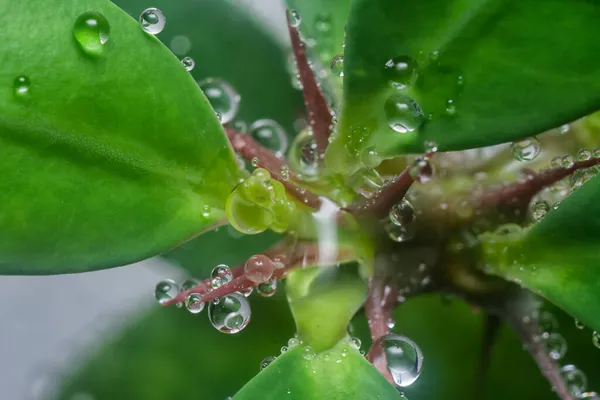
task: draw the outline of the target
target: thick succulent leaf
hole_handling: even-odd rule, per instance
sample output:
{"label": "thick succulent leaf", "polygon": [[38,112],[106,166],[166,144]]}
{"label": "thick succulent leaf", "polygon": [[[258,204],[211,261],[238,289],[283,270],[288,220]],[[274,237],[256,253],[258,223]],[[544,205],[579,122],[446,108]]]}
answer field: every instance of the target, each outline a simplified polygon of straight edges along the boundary
{"label": "thick succulent leaf", "polygon": [[[534,135],[592,112],[600,107],[600,71],[597,67],[600,42],[596,39],[600,34],[600,3],[586,0],[548,0],[541,6],[537,0],[429,0],[417,1],[379,0],[355,0],[352,5],[348,23],[345,53],[344,100],[339,128],[340,134],[330,156],[331,162],[342,166],[356,161],[365,149],[373,150],[383,157],[423,151],[425,141],[434,140],[441,151],[459,150],[496,144]],[[345,151],[351,152],[344,160],[337,160]],[[385,69],[391,59],[396,68]]]}
{"label": "thick succulent leaf", "polygon": [[350,400],[402,399],[403,397],[363,356],[346,341],[342,341],[329,350],[314,355],[312,349],[302,346],[298,346],[286,352],[272,363],[245,386],[234,396],[234,400],[253,400],[258,399],[271,400],[288,399],[309,400],[313,399]]}
{"label": "thick succulent leaf", "polygon": [[[44,274],[85,271],[121,265],[160,253],[197,234],[223,219],[222,206],[240,171],[214,112],[191,77],[169,51],[152,36],[144,32],[137,22],[106,0],[63,1],[53,0],[42,3],[6,1],[2,2],[6,23],[0,35],[4,44],[1,69],[4,82],[1,111],[2,169],[0,240],[1,273],[26,274]],[[74,26],[78,17],[87,11],[103,15],[110,27],[108,41],[94,54],[87,54],[74,37]],[[26,91],[15,92],[13,81],[23,75],[30,83]],[[91,41],[100,40],[97,33],[91,33]]]}
{"label": "thick succulent leaf", "polygon": [[72,364],[71,371],[65,371],[59,395],[55,397],[49,396],[52,400],[72,400],[77,393],[85,393],[97,400],[123,400],[127,399],[146,400],[179,399],[189,398],[210,400],[221,399],[231,396],[258,373],[263,359],[280,353],[280,349],[294,333],[294,326],[284,297],[277,295],[267,300],[253,295],[250,299],[252,311],[252,322],[241,332],[234,335],[224,335],[213,328],[207,318],[205,309],[200,315],[192,315],[184,310],[155,308],[138,318],[127,318],[133,322],[125,325],[124,330],[114,337],[110,337],[83,361]]}
{"label": "thick succulent leaf", "polygon": [[540,222],[528,229],[503,235],[489,234],[482,236],[487,269],[493,273],[515,281],[548,299],[576,318],[595,329],[600,331],[600,318],[598,311],[600,304],[600,254],[597,249],[600,242],[600,175],[587,182],[549,212]]}

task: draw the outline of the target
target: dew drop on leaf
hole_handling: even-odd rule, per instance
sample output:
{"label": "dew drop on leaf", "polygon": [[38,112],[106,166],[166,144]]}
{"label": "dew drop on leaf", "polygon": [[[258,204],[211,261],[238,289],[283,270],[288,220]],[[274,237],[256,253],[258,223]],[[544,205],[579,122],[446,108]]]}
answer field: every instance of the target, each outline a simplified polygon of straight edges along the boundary
{"label": "dew drop on leaf", "polygon": [[351,337],[350,340],[350,344],[354,349],[359,350],[362,344],[360,339],[356,337]]}
{"label": "dew drop on leaf", "polygon": [[562,159],[562,164],[563,168],[571,168],[574,166],[575,162],[574,157],[570,155],[565,155]]}
{"label": "dew drop on leaf", "polygon": [[108,41],[110,37],[110,26],[108,21],[102,14],[95,12],[85,12],[76,19],[73,29],[73,33],[77,43],[84,52],[91,55],[100,55],[104,51],[105,45]]}
{"label": "dew drop on leaf", "polygon": [[557,361],[563,358],[567,351],[567,343],[565,339],[558,333],[544,333],[542,336],[548,353],[552,359]]}
{"label": "dew drop on leaf", "polygon": [[255,168],[259,166],[259,163],[260,161],[258,157],[253,157],[251,160],[251,166]]}
{"label": "dew drop on leaf", "polygon": [[510,147],[514,158],[518,161],[531,161],[535,159],[539,154],[541,150],[541,145],[538,139],[533,137],[517,141],[512,143]]}
{"label": "dew drop on leaf", "polygon": [[216,329],[224,333],[231,334],[237,333],[246,327],[250,321],[251,311],[249,303],[245,296],[240,293],[237,292],[221,297],[218,303],[211,302],[208,307],[208,316],[211,323]]}
{"label": "dew drop on leaf", "polygon": [[271,357],[267,357],[261,361],[260,368],[261,371],[267,367],[274,361],[276,360],[276,357],[270,356]]}
{"label": "dew drop on leaf", "polygon": [[304,130],[295,137],[290,149],[288,156],[288,159],[292,167],[298,174],[302,175],[303,180],[314,178],[317,174],[318,170],[317,147],[313,136],[309,130]]}
{"label": "dew drop on leaf", "polygon": [[286,151],[288,146],[288,141],[287,136],[284,130],[276,121],[268,119],[263,119],[253,122],[249,129],[249,134],[263,146],[267,148],[278,157],[282,157]]}
{"label": "dew drop on leaf", "polygon": [[394,131],[401,133],[406,133],[414,131],[422,125],[425,119],[423,111],[417,102],[405,95],[396,93],[390,96],[385,103],[384,110],[388,124]]}
{"label": "dew drop on leaf", "polygon": [[174,299],[178,295],[180,291],[178,286],[176,282],[170,279],[166,279],[158,283],[155,288],[155,298],[161,305],[166,303]]}
{"label": "dew drop on leaf", "polygon": [[297,28],[299,27],[302,21],[302,19],[298,11],[291,9],[293,10],[288,9],[287,12],[289,23],[292,27]]}
{"label": "dew drop on leaf", "polygon": [[403,89],[411,85],[416,81],[418,74],[418,64],[414,59],[408,56],[400,56],[387,60],[384,67],[384,75],[389,84],[396,89]]}
{"label": "dew drop on leaf", "polygon": [[315,27],[316,31],[322,34],[330,32],[331,28],[331,15],[328,13],[323,12],[318,14],[317,15],[315,19]]}
{"label": "dew drop on leaf", "polygon": [[16,78],[15,79],[13,85],[14,94],[18,97],[22,97],[26,96],[29,92],[30,87],[31,83],[30,79],[26,76],[21,75]]}
{"label": "dew drop on leaf", "polygon": [[265,297],[270,297],[274,295],[276,293],[277,289],[277,280],[274,279],[267,282],[258,285],[257,288],[257,292],[260,296]]}
{"label": "dew drop on leaf", "polygon": [[408,338],[395,334],[388,334],[378,339],[374,346],[380,346],[383,351],[382,353],[385,358],[385,364],[393,379],[396,387],[406,387],[411,385],[417,380],[421,373],[423,362],[423,356],[421,351],[417,344]]}
{"label": "dew drop on leaf", "polygon": [[592,341],[595,347],[600,348],[600,334],[596,331],[594,331],[592,335]]}
{"label": "dew drop on leaf", "polygon": [[274,265],[270,258],[262,254],[251,256],[246,262],[244,268],[244,274],[247,279],[254,283],[260,284],[265,282],[271,279],[274,269]]}
{"label": "dew drop on leaf", "polygon": [[438,151],[438,147],[436,142],[432,140],[427,140],[423,142],[424,151],[427,153],[435,153]]}
{"label": "dew drop on leaf", "polygon": [[582,148],[584,149],[580,149],[577,154],[577,161],[586,161],[591,159],[592,157],[592,152],[590,149]]}
{"label": "dew drop on leaf", "polygon": [[331,72],[336,76],[339,77],[343,77],[344,75],[344,57],[342,54],[338,54],[332,58],[330,65]]}
{"label": "dew drop on leaf", "polygon": [[192,293],[186,297],[185,302],[186,309],[193,314],[197,314],[201,312],[204,308],[206,304],[202,301],[202,297],[200,294],[196,293]]}
{"label": "dew drop on leaf", "polygon": [[575,324],[576,328],[581,330],[585,329],[585,324],[584,324],[580,321],[577,319],[575,319]]}
{"label": "dew drop on leaf", "polygon": [[220,287],[229,282],[233,279],[233,274],[231,270],[227,265],[223,264],[218,264],[211,272],[211,285],[214,289]]}
{"label": "dew drop on leaf", "polygon": [[403,200],[399,203],[394,205],[391,209],[389,214],[389,218],[392,223],[398,226],[401,226],[409,224],[413,224],[415,221],[415,215],[413,207],[410,202],[406,200]]}
{"label": "dew drop on leaf", "polygon": [[567,365],[560,368],[560,373],[570,393],[574,396],[578,396],[585,391],[587,384],[587,378],[584,373],[577,368],[573,365]]}
{"label": "dew drop on leaf", "polygon": [[223,124],[228,124],[234,119],[238,111],[241,98],[232,86],[224,80],[216,78],[209,78],[196,82],[210,103],[216,113],[220,115],[219,121]]}
{"label": "dew drop on leaf", "polygon": [[148,33],[154,35],[158,34],[163,31],[166,23],[166,18],[162,12],[162,11],[156,8],[148,8],[141,13],[139,19],[140,24],[143,30]]}
{"label": "dew drop on leaf", "polygon": [[550,210],[550,206],[548,202],[544,201],[538,201],[534,203],[533,204],[531,210],[531,214],[534,220],[538,221],[542,219]]}
{"label": "dew drop on leaf", "polygon": [[180,292],[184,292],[193,288],[199,285],[200,281],[196,280],[197,279],[189,278],[191,279],[187,279],[180,284]]}
{"label": "dew drop on leaf", "polygon": [[186,70],[186,71],[190,72],[194,69],[195,65],[195,61],[190,57],[184,57],[181,61],[181,63]]}

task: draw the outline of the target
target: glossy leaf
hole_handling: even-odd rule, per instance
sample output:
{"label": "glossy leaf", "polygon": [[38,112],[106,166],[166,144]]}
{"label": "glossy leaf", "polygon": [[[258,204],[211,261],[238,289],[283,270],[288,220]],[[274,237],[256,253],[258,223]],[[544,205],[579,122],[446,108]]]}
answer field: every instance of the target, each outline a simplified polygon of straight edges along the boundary
{"label": "glossy leaf", "polygon": [[[534,135],[573,120],[600,108],[600,72],[598,68],[600,44],[596,39],[600,34],[600,4],[584,0],[548,0],[542,6],[534,0],[489,1],[445,0],[404,1],[392,0],[355,0],[348,21],[345,53],[344,106],[338,127],[340,134],[328,157],[339,170],[358,161],[367,148],[386,158],[407,153],[423,152],[425,140],[435,140],[440,151],[459,150],[496,144]],[[385,68],[390,61],[395,68]]]}
{"label": "glossy leaf", "polygon": [[338,400],[359,399],[364,400],[387,399],[402,399],[403,397],[356,349],[352,348],[348,342],[342,341],[330,350],[314,355],[311,349],[303,346],[298,346],[280,356],[245,386],[234,396],[234,400],[254,400],[259,398],[266,400],[278,400],[283,398],[293,400],[310,400],[325,399]]}
{"label": "glossy leaf", "polygon": [[[3,177],[0,189],[0,202],[3,206],[0,218],[0,274],[46,274],[84,271],[122,265],[161,253],[223,220],[222,205],[240,173],[214,112],[191,77],[173,55],[154,37],[144,32],[137,22],[106,0],[15,2],[6,0],[3,7],[6,23],[1,34],[4,59],[1,68],[4,83],[0,114],[2,127],[0,165]],[[92,54],[73,37],[77,18],[88,11],[105,18],[110,28],[109,39]],[[27,89],[17,93],[13,85],[18,76],[25,76],[30,83]],[[88,40],[98,40],[98,33],[92,33]]]}
{"label": "glossy leaf", "polygon": [[515,281],[550,300],[573,316],[596,330],[600,330],[600,317],[597,311],[600,306],[600,254],[597,247],[600,242],[600,206],[598,202],[600,195],[600,175],[587,182],[559,204],[531,228],[502,235],[490,234],[482,236],[487,269],[496,274]]}

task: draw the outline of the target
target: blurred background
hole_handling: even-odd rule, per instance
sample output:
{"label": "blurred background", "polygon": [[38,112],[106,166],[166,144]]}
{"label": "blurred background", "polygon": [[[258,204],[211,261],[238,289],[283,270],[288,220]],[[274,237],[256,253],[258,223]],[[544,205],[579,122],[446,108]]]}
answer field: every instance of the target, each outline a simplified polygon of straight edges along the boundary
{"label": "blurred background", "polygon": [[[127,267],[77,275],[42,277],[0,277],[0,398],[11,400],[63,399],[68,400],[106,400],[225,399],[258,373],[261,359],[278,354],[294,333],[294,326],[281,289],[270,299],[251,296],[252,323],[239,334],[226,336],[212,328],[204,313],[193,315],[182,309],[160,307],[153,298],[155,284],[165,278],[206,277],[217,263],[226,263],[232,266],[243,261],[258,248],[266,248],[277,240],[276,236],[241,237],[226,226],[186,244],[172,253]],[[243,98],[236,121],[249,124],[258,119],[269,118],[278,122],[291,138],[295,133],[294,122],[302,113],[301,93],[294,89],[288,71],[289,54],[284,7],[278,0],[156,0],[151,4],[146,0],[116,0],[116,4],[136,18],[146,7],[159,7],[167,17],[166,29],[157,36],[179,57],[190,56],[197,64],[191,73],[198,80],[213,76],[226,79]],[[425,357],[423,375],[406,392],[410,400],[507,399],[547,400],[556,398],[513,333],[505,327],[494,352],[485,396],[473,390],[481,344],[482,315],[459,300],[443,300],[434,295],[409,301],[396,312],[396,332],[408,335],[420,345]],[[587,375],[589,388],[600,390],[600,350],[592,345],[590,330],[577,328],[572,318],[548,306],[568,349],[561,364],[574,364]],[[365,319],[359,315],[353,323],[353,334],[361,338],[364,351],[370,346]]]}

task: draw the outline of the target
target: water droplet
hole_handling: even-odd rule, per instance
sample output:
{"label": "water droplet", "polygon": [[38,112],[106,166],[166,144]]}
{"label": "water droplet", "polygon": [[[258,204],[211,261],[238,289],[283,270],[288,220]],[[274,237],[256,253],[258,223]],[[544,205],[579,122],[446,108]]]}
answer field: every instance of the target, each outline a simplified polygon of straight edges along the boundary
{"label": "water droplet", "polygon": [[222,124],[228,124],[234,119],[238,111],[241,98],[232,86],[223,80],[216,78],[208,78],[197,82],[198,85],[212,106],[216,113],[219,113],[221,117],[219,119]]}
{"label": "water droplet", "polygon": [[193,294],[188,295],[185,300],[185,305],[188,311],[189,311],[193,314],[197,314],[201,312],[204,308],[206,304],[202,301],[202,297],[201,295],[196,293],[191,293]]}
{"label": "water droplet", "polygon": [[435,153],[438,151],[438,147],[436,142],[432,140],[427,140],[423,142],[424,151],[427,153]]}
{"label": "water droplet", "polygon": [[538,221],[542,219],[550,210],[550,206],[548,202],[544,201],[538,201],[533,204],[533,205],[531,209],[531,213],[534,220]]}
{"label": "water droplet", "polygon": [[303,358],[306,360],[312,360],[316,355],[315,351],[309,346],[305,346],[303,349]]}
{"label": "water droplet", "polygon": [[412,163],[409,172],[411,176],[416,182],[421,183],[427,183],[432,179],[434,171],[432,165],[426,157],[416,157]]}
{"label": "water droplet", "polygon": [[406,224],[402,225],[398,225],[387,218],[384,222],[384,229],[390,238],[392,240],[396,242],[405,242],[410,240],[415,237],[416,230],[415,223]]}
{"label": "water droplet", "polygon": [[178,35],[173,37],[170,43],[170,48],[175,55],[182,56],[190,52],[192,47],[192,43],[188,37],[182,35]]}
{"label": "water droplet", "polygon": [[211,302],[208,307],[208,312],[209,320],[215,328],[224,333],[231,334],[237,333],[246,327],[250,320],[251,314],[250,306],[247,299],[241,293],[235,292],[221,298],[217,304]]}
{"label": "water droplet", "polygon": [[282,354],[288,351],[288,347],[286,346],[282,346],[280,350],[281,354]]}
{"label": "water droplet", "polygon": [[422,370],[423,358],[422,352],[416,343],[406,337],[395,334],[389,334],[379,338],[375,344],[383,349],[383,355],[385,358],[385,364],[393,379],[397,387],[407,387],[414,383],[418,378]]}
{"label": "water droplet", "polygon": [[289,181],[290,177],[290,171],[289,166],[285,165],[282,165],[280,169],[280,175],[281,179],[285,181]]}
{"label": "water droplet", "polygon": [[580,321],[577,319],[575,319],[575,324],[576,328],[581,330],[584,329],[585,329],[585,324],[584,324]]}
{"label": "water droplet", "polygon": [[350,344],[354,349],[359,350],[362,344],[360,339],[356,337],[352,337],[350,340]]}
{"label": "water droplet", "polygon": [[563,168],[570,168],[574,167],[575,161],[573,156],[569,155],[565,155],[562,159],[562,164]]}
{"label": "water droplet", "polygon": [[184,57],[181,61],[181,63],[188,72],[192,71],[194,69],[195,65],[195,61],[190,57]]}
{"label": "water droplet", "polygon": [[560,334],[556,333],[544,333],[542,336],[544,340],[547,351],[551,358],[555,360],[559,360],[563,358],[567,351],[567,344],[565,339]]}
{"label": "water droplet", "polygon": [[446,103],[446,113],[449,115],[455,115],[456,113],[456,105],[453,99],[448,99]]}
{"label": "water droplet", "polygon": [[545,311],[540,313],[537,323],[542,332],[547,333],[553,332],[558,329],[559,325],[558,321],[554,315],[549,312]]}
{"label": "water droplet", "polygon": [[200,284],[200,281],[196,280],[197,279],[189,278],[191,279],[187,279],[181,283],[180,288],[180,292],[184,292],[188,290],[192,289]]}
{"label": "water droplet", "polygon": [[510,147],[514,158],[518,161],[531,161],[535,159],[539,154],[541,149],[541,145],[538,139],[534,137],[517,141],[512,143]]}
{"label": "water droplet", "polygon": [[29,92],[31,83],[29,78],[26,76],[21,75],[23,76],[18,76],[15,80],[13,84],[13,87],[15,95],[19,97],[23,97],[27,95]]}
{"label": "water droplet", "polygon": [[263,359],[260,365],[260,369],[261,371],[267,367],[274,361],[276,360],[276,357],[271,356],[269,357],[265,357],[267,358]]}
{"label": "water droplet", "polygon": [[595,392],[584,392],[578,395],[578,399],[595,400],[600,400],[600,396]]}
{"label": "water droplet", "polygon": [[417,78],[418,64],[414,59],[408,56],[400,56],[388,60],[385,64],[384,71],[384,75],[390,85],[397,89],[403,89],[407,86],[413,85]]}
{"label": "water droplet", "polygon": [[233,128],[237,131],[241,133],[247,133],[248,131],[248,123],[242,120],[238,120],[233,123]]}
{"label": "water droplet", "polygon": [[390,221],[394,224],[400,226],[414,223],[415,219],[415,215],[414,210],[410,202],[406,200],[403,200],[399,203],[394,205],[391,209],[389,215]]}
{"label": "water droplet", "polygon": [[331,15],[328,13],[319,13],[315,18],[315,27],[316,31],[322,34],[324,33],[328,33],[331,29]]}
{"label": "water droplet", "polygon": [[265,255],[259,254],[260,255],[255,255],[249,258],[245,264],[244,269],[245,277],[249,280],[254,283],[263,283],[269,280],[272,276],[274,269],[273,263],[270,258]]}
{"label": "water droplet", "polygon": [[144,31],[153,35],[159,34],[164,29],[166,22],[166,18],[162,12],[162,11],[156,8],[149,8],[140,13],[139,21],[141,26]]}
{"label": "water droplet", "polygon": [[257,288],[257,293],[262,296],[265,297],[270,297],[272,296],[276,293],[277,289],[277,280],[274,279],[267,282],[258,285]]}
{"label": "water droplet", "polygon": [[110,36],[110,26],[108,21],[102,14],[95,12],[85,12],[76,19],[73,29],[74,36],[81,49],[86,53],[92,55],[100,55],[104,51],[105,45],[108,41]]}
{"label": "water droplet", "polygon": [[412,99],[402,94],[392,94],[385,103],[384,110],[389,126],[395,131],[401,133],[411,132],[419,128],[425,120],[423,111],[418,104]]}
{"label": "water droplet", "polygon": [[288,9],[287,12],[289,23],[292,27],[297,28],[300,26],[302,19],[300,15],[297,11],[292,9],[293,10]]}
{"label": "water droplet", "polygon": [[294,347],[298,346],[299,342],[299,341],[297,337],[293,337],[288,340],[288,349],[294,348]]}
{"label": "water droplet", "polygon": [[211,276],[212,280],[211,285],[214,289],[220,287],[229,282],[233,279],[233,274],[231,270],[226,264],[221,264],[212,269]]}
{"label": "water droplet", "polygon": [[337,54],[339,55],[334,56],[331,61],[330,66],[331,71],[335,76],[342,77],[344,76],[344,56],[341,54]]}
{"label": "water droplet", "polygon": [[260,161],[258,157],[254,157],[251,159],[251,163],[252,167],[256,168],[260,165],[259,164]]}
{"label": "water droplet", "polygon": [[288,156],[288,159],[292,168],[300,174],[304,180],[309,180],[315,178],[318,172],[318,160],[316,143],[310,130],[304,130],[295,137],[290,149]]}
{"label": "water droplet", "polygon": [[592,335],[592,341],[595,347],[600,348],[600,334],[596,331],[594,331]]}
{"label": "water droplet", "polygon": [[160,282],[156,285],[155,290],[155,298],[161,305],[166,303],[174,299],[178,295],[180,291],[178,286],[176,282],[172,280],[168,279]]}
{"label": "water droplet", "polygon": [[206,205],[202,206],[202,216],[205,218],[209,218],[211,214],[211,207],[209,205]]}
{"label": "water droplet", "polygon": [[560,369],[560,373],[569,391],[572,395],[577,396],[582,393],[586,389],[587,383],[587,378],[583,372],[578,369],[573,365],[566,365]]}
{"label": "water droplet", "polygon": [[558,128],[559,134],[564,134],[568,133],[570,129],[570,125],[569,124],[565,124]]}
{"label": "water droplet", "polygon": [[586,161],[591,159],[592,157],[592,152],[590,149],[582,148],[584,149],[580,149],[577,154],[577,161]]}
{"label": "water droplet", "polygon": [[286,133],[278,123],[269,119],[262,119],[254,122],[249,129],[249,134],[263,146],[269,149],[278,157],[283,157],[284,154],[288,146],[288,141]]}

